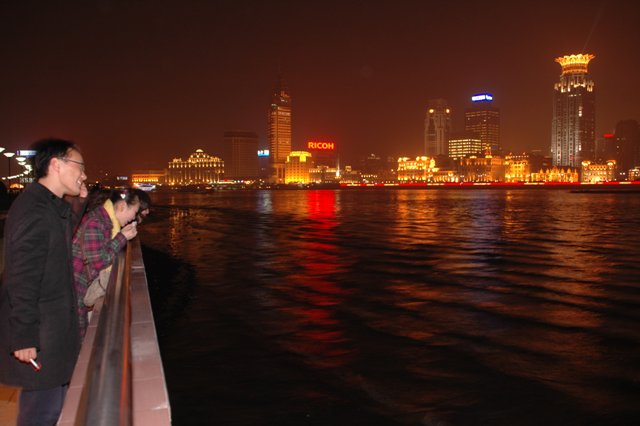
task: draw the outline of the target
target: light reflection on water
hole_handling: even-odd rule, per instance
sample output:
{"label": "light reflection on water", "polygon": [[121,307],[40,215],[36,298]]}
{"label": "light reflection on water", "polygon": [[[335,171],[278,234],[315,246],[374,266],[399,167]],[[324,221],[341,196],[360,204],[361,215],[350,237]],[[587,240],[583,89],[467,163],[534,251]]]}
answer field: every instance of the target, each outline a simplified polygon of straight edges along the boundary
{"label": "light reflection on water", "polygon": [[195,294],[176,323],[163,332],[162,347],[176,424],[195,423],[213,416],[223,424],[608,424],[633,424],[640,419],[640,295],[638,257],[640,253],[640,197],[634,194],[573,194],[559,190],[476,191],[382,190],[230,192],[206,194],[154,194],[154,219],[141,227],[142,242],[194,266],[196,275]]}

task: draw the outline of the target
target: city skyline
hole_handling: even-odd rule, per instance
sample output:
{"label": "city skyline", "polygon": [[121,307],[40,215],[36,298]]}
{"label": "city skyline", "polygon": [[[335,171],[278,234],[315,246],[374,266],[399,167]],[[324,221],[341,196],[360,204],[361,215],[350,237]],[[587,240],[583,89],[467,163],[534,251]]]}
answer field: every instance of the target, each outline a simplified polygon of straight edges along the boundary
{"label": "city skyline", "polygon": [[419,155],[424,142],[424,117],[429,99],[446,98],[452,110],[452,131],[464,128],[464,111],[474,93],[491,92],[501,112],[501,143],[506,150],[550,150],[553,86],[560,75],[555,57],[588,51],[597,57],[589,71],[599,88],[596,103],[596,134],[612,132],[620,119],[640,119],[640,89],[629,82],[640,62],[633,35],[639,12],[626,2],[581,2],[580,7],[551,3],[499,4],[489,9],[470,1],[453,4],[342,4],[335,2],[302,5],[291,2],[191,4],[176,6],[141,1],[133,5],[111,0],[77,6],[42,4],[28,1],[2,6],[0,57],[8,66],[0,70],[0,145],[14,151],[46,135],[72,138],[81,146],[91,175],[101,168],[124,174],[134,168],[160,168],[175,156],[185,156],[197,148],[221,156],[225,130],[256,131],[262,148],[268,143],[266,112],[274,79],[281,72],[291,92],[294,112],[292,149],[302,149],[307,140],[335,140],[348,163],[371,152],[381,155]]}

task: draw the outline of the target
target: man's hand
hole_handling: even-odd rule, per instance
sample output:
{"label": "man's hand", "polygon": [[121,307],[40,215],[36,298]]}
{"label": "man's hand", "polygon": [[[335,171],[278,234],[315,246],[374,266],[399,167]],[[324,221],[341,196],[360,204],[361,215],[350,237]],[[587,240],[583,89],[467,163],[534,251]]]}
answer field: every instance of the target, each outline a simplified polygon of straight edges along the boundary
{"label": "man's hand", "polygon": [[20,361],[24,363],[30,363],[31,358],[32,359],[36,359],[37,355],[36,348],[34,347],[30,347],[32,348],[27,348],[18,350],[13,353],[14,357],[18,359]]}
{"label": "man's hand", "polygon": [[79,197],[84,198],[86,198],[88,195],[88,190],[86,185],[83,181],[80,188],[80,190]]}

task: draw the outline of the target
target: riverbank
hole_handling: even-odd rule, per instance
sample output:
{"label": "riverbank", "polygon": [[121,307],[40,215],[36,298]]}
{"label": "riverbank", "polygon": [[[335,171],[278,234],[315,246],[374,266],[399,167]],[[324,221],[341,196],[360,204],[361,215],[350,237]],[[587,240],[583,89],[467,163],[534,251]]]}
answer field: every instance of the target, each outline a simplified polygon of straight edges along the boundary
{"label": "riverbank", "polygon": [[340,188],[350,189],[371,188],[425,189],[432,190],[473,190],[496,189],[537,190],[541,189],[548,190],[566,190],[580,192],[640,192],[640,181],[626,182],[628,181],[616,181],[614,182],[601,182],[597,183],[577,182],[464,182],[456,183],[452,182],[434,183],[375,183],[367,184],[363,183],[353,184],[340,184]]}

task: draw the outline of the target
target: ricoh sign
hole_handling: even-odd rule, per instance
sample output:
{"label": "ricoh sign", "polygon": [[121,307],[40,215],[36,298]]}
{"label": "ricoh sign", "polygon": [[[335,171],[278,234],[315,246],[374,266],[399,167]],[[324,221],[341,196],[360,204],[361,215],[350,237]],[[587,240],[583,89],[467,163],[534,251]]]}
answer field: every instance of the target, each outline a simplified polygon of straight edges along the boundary
{"label": "ricoh sign", "polygon": [[336,149],[335,142],[317,141],[308,141],[307,144],[307,149],[310,150],[330,151],[334,151]]}

